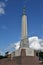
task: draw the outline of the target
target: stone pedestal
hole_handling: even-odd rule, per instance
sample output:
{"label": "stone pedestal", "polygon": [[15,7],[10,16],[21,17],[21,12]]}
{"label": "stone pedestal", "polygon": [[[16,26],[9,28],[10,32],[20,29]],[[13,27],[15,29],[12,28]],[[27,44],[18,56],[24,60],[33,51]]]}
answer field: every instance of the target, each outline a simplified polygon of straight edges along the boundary
{"label": "stone pedestal", "polygon": [[[25,49],[22,49],[21,52],[21,65],[39,65],[39,62],[37,56],[36,58],[36,54],[33,56],[26,56],[26,54]],[[35,52],[34,51],[34,53],[35,53]]]}

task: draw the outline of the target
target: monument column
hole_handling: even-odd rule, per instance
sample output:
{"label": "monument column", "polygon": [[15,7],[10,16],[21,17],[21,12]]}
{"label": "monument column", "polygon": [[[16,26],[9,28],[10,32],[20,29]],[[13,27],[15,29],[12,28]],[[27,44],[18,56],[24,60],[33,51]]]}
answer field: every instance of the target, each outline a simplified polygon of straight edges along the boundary
{"label": "monument column", "polygon": [[22,29],[21,38],[21,42],[20,46],[21,48],[25,48],[29,47],[29,43],[28,39],[27,35],[28,37],[27,28],[27,17],[26,12],[26,8],[24,6],[23,10],[22,19]]}

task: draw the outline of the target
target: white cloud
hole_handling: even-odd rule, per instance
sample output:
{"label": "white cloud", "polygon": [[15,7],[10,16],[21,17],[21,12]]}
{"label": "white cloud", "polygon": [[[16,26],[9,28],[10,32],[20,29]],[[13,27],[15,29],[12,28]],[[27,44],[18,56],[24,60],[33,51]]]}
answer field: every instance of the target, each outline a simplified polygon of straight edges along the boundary
{"label": "white cloud", "polygon": [[41,49],[43,52],[43,39],[39,39],[40,41]]}
{"label": "white cloud", "polygon": [[4,8],[1,8],[0,6],[0,15],[5,14],[5,12]]}
{"label": "white cloud", "polygon": [[[29,47],[35,50],[42,50],[43,48],[41,45],[41,42],[43,45],[43,42],[41,38],[40,40],[37,36],[33,36],[33,37],[28,38],[29,42]],[[8,51],[10,51],[11,52],[16,50],[20,48],[20,41],[19,41],[15,43],[11,43],[7,50]],[[13,49],[13,50],[12,51],[12,49]]]}
{"label": "white cloud", "polygon": [[20,46],[20,42],[19,40],[16,44],[15,42],[15,49],[17,50]]}
{"label": "white cloud", "polygon": [[35,37],[31,37],[29,38],[30,48],[37,50],[41,48],[41,46],[40,46],[38,37],[34,36]]}
{"label": "white cloud", "polygon": [[0,50],[0,55],[5,55],[4,52]]}
{"label": "white cloud", "polygon": [[8,0],[5,0],[5,2],[8,2]]}
{"label": "white cloud", "polygon": [[6,7],[6,6],[4,2],[0,2],[0,7]]}
{"label": "white cloud", "polygon": [[[42,48],[40,44],[42,43],[39,42],[39,38],[36,36],[32,37],[30,37],[29,40],[29,47],[33,49],[38,50]],[[16,42],[18,43],[12,44],[12,48],[13,47],[17,50],[20,46],[20,41]]]}
{"label": "white cloud", "polygon": [[0,2],[0,15],[5,14],[5,8],[6,6],[4,2]]}

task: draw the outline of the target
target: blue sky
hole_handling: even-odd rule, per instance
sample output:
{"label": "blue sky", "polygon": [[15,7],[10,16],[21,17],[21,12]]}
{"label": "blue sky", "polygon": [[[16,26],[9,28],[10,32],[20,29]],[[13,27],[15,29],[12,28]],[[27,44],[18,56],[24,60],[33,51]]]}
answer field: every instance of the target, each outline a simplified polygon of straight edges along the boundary
{"label": "blue sky", "polygon": [[[11,43],[14,43],[20,40],[21,38],[21,24],[22,20],[21,22],[22,16],[22,10],[25,3],[24,4],[24,0],[0,0],[0,48],[1,50],[5,50]],[[26,2],[26,11],[27,9],[26,13],[28,18],[28,35],[29,37],[34,36],[38,36],[39,38],[43,38],[43,0],[26,0],[27,4]]]}

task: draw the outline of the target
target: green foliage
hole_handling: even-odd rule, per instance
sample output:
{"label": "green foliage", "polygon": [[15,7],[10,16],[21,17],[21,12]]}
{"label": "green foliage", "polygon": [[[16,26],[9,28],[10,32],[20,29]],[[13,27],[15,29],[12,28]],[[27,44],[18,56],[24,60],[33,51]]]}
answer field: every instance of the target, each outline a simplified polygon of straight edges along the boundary
{"label": "green foliage", "polygon": [[40,52],[39,55],[39,59],[42,60],[43,60],[43,52]]}
{"label": "green foliage", "polygon": [[0,59],[3,59],[8,57],[8,55],[9,51],[8,50],[5,54],[5,56],[1,55],[0,54]]}
{"label": "green foliage", "polygon": [[1,55],[0,54],[0,59],[3,59],[5,57]]}

